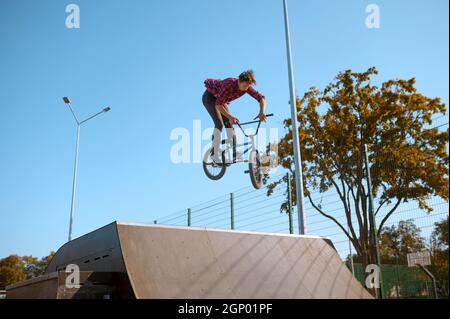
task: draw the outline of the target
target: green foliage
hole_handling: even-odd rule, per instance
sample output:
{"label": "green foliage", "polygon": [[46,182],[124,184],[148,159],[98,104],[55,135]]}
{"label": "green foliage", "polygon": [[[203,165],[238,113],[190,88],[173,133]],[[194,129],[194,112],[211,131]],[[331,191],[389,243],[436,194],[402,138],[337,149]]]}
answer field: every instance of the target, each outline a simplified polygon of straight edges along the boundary
{"label": "green foliage", "polygon": [[24,280],[28,277],[26,275],[21,261],[21,257],[16,255],[12,255],[7,257],[0,260],[0,290],[4,290],[6,286],[19,281]]}
{"label": "green foliage", "polygon": [[440,222],[435,223],[435,228],[432,235],[431,242],[431,250],[432,254],[431,258],[432,264],[431,270],[438,280],[444,282],[449,282],[449,221],[448,217]]}
{"label": "green foliage", "polygon": [[437,248],[448,252],[449,246],[449,221],[448,217],[440,222],[435,223],[435,228],[432,235],[433,241],[435,243],[436,247]]}
{"label": "green foliage", "polygon": [[[397,226],[385,227],[381,232],[379,248],[382,266],[383,284],[385,291],[385,296],[392,298],[396,298],[398,293],[399,298],[426,297],[432,297],[432,282],[419,267],[407,267],[407,254],[427,249],[431,252],[431,266],[427,266],[436,278],[441,289],[442,296],[448,296],[449,270],[448,217],[440,222],[436,223],[431,240],[431,244],[429,246],[421,235],[421,230],[414,224],[412,220],[400,221]],[[362,260],[361,256],[356,255],[352,256],[355,270],[355,276],[363,283],[365,278],[361,264]],[[349,268],[351,264],[350,259],[348,255],[346,262]]]}
{"label": "green foliage", "polygon": [[[297,110],[305,195],[316,211],[333,221],[351,241],[359,256],[364,258],[364,264],[374,262],[373,244],[369,232],[371,226],[368,216],[368,193],[366,185],[364,157],[360,149],[364,143],[368,146],[373,188],[373,196],[376,200],[375,215],[382,216],[377,235],[402,202],[415,201],[421,209],[431,212],[432,208],[426,202],[435,195],[448,201],[448,165],[449,161],[446,144],[448,140],[448,131],[443,132],[436,129],[430,129],[433,115],[441,113],[445,115],[446,107],[439,98],[426,97],[417,91],[414,78],[407,80],[390,80],[383,83],[379,87],[375,85],[372,78],[379,73],[375,68],[370,68],[366,72],[358,73],[349,70],[338,74],[335,80],[322,90],[312,87],[297,103]],[[293,177],[292,200],[296,201],[291,121],[287,119],[283,122],[287,131],[277,145],[280,165],[291,172]],[[322,193],[329,191],[336,192],[342,204],[342,210],[346,216],[346,225],[338,221],[332,213],[325,210],[309,196],[314,189]],[[286,182],[286,176],[268,185],[268,196],[272,194],[275,188]],[[282,211],[286,211],[287,206],[285,202],[281,207]],[[358,223],[356,228],[353,224],[354,219]],[[274,149],[270,144],[267,149]]]}
{"label": "green foliage", "polygon": [[403,264],[407,264],[407,255],[408,253],[420,251],[426,248],[424,238],[421,237],[421,230],[414,224],[412,220],[405,221],[400,221],[398,225],[393,225],[390,227],[386,227],[381,231],[379,250],[380,250],[381,262],[384,264],[393,264],[398,263]]}
{"label": "green foliage", "polygon": [[[433,298],[433,292],[431,283],[424,273],[417,267],[410,267],[400,264],[396,265],[382,264],[381,269],[383,279],[384,297],[389,299],[402,298]],[[354,263],[355,276],[364,286],[365,280],[365,274],[363,270],[364,268],[361,263]],[[351,267],[348,263],[347,267]]]}
{"label": "green foliage", "polygon": [[6,286],[24,280],[36,277],[43,274],[48,264],[55,253],[52,251],[49,255],[39,260],[39,259],[32,256],[25,256],[11,255],[5,258],[0,259],[0,290],[4,290]]}

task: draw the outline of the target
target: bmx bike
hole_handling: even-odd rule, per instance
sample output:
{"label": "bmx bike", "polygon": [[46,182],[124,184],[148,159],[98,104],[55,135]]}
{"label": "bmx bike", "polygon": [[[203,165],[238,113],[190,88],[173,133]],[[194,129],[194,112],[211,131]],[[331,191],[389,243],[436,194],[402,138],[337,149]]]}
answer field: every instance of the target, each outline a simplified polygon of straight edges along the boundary
{"label": "bmx bike", "polygon": [[[259,153],[255,145],[255,138],[258,134],[259,129],[261,125],[261,120],[253,120],[253,121],[242,123],[237,123],[237,124],[245,136],[251,141],[235,145],[235,151],[239,148],[243,148],[241,155],[243,155],[249,152],[249,156],[248,159],[242,159],[236,160],[233,155],[233,144],[232,139],[225,139],[221,141],[220,145],[225,145],[225,149],[218,149],[221,153],[221,163],[216,163],[213,159],[213,146],[210,147],[205,153],[203,157],[203,169],[207,177],[213,180],[218,180],[223,177],[228,167],[234,164],[243,163],[248,163],[249,169],[244,172],[250,175],[251,182],[254,188],[260,189],[263,183],[263,178],[261,158]],[[247,134],[242,127],[243,126],[258,123],[258,124],[255,134]],[[272,117],[274,114],[267,114],[266,117]]]}

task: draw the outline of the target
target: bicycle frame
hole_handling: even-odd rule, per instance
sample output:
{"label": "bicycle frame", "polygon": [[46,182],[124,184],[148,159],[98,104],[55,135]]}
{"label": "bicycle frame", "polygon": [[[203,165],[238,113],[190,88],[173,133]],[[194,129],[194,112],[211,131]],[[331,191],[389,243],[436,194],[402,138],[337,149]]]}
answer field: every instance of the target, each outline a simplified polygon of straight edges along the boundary
{"label": "bicycle frame", "polygon": [[[241,123],[237,123],[237,124],[243,133],[247,138],[250,138],[250,142],[247,142],[235,145],[236,149],[240,147],[244,147],[244,151],[242,152],[242,156],[250,151],[256,150],[255,143],[255,137],[258,135],[259,129],[261,125],[261,120],[255,120],[253,121]],[[232,143],[229,142],[229,138],[221,141],[222,146],[223,145],[228,144],[228,145],[224,151],[226,151],[229,159],[232,158],[234,159],[231,153],[233,148]],[[243,126],[251,124],[256,124],[254,123],[258,123],[258,125],[255,134],[246,134],[245,130],[241,127]],[[233,161],[227,165],[229,165],[239,163],[244,163],[249,161],[247,160],[242,160],[234,162],[235,161]],[[265,117],[269,117],[273,116],[273,114],[269,114]],[[246,146],[250,146],[246,148],[245,149]]]}

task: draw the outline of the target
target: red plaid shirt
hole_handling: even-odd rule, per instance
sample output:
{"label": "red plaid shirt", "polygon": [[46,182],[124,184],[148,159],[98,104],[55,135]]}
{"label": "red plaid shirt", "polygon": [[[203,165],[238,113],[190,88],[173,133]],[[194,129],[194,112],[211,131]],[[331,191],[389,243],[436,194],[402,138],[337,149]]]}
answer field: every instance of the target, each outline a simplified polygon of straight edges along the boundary
{"label": "red plaid shirt", "polygon": [[237,78],[228,78],[223,80],[213,79],[208,79],[204,81],[205,86],[209,92],[213,94],[217,98],[216,105],[222,105],[227,104],[232,101],[240,97],[246,93],[253,97],[259,102],[265,97],[257,91],[252,87],[249,87],[248,91],[243,91],[239,90]]}

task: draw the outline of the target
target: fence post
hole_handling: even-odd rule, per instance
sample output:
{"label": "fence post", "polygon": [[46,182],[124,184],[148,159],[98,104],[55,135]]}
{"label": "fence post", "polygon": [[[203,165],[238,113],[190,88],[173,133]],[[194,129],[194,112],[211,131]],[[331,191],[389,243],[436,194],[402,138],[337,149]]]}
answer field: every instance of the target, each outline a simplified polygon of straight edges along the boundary
{"label": "fence post", "polygon": [[288,209],[289,227],[289,233],[292,234],[294,233],[293,227],[292,214],[292,208],[291,183],[291,175],[289,171],[286,176],[287,176],[287,184],[288,202]]}
{"label": "fence post", "polygon": [[234,194],[232,193],[230,193],[230,208],[231,228],[233,230],[235,229],[234,222]]}
{"label": "fence post", "polygon": [[191,210],[192,209],[188,208],[188,227],[192,226],[191,225]]}
{"label": "fence post", "polygon": [[[419,264],[416,266],[419,266],[432,280],[433,288],[433,292],[435,299],[439,299],[439,295],[437,289],[437,282],[435,276],[423,265]],[[429,293],[428,282],[426,281],[425,283],[427,288],[427,292]]]}
{"label": "fence post", "polygon": [[400,297],[400,291],[399,293],[400,285],[399,268],[399,253],[397,248],[396,257],[396,269],[397,285],[396,291],[397,295],[397,299],[401,298]]}
{"label": "fence post", "polygon": [[362,147],[363,155],[364,153],[365,170],[367,185],[367,189],[369,204],[370,233],[371,233],[372,242],[374,246],[376,262],[379,268],[379,298],[383,300],[383,285],[381,264],[378,244],[378,240],[377,231],[374,213],[374,208],[371,177],[370,171],[368,154],[367,149],[367,145],[363,143]]}

